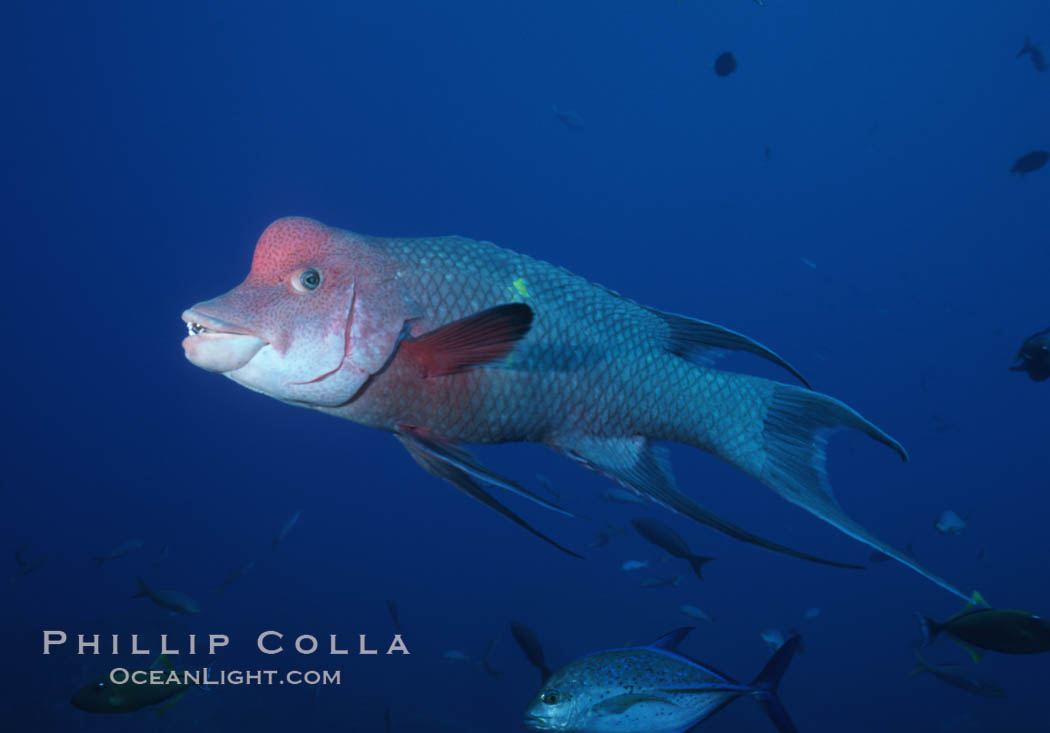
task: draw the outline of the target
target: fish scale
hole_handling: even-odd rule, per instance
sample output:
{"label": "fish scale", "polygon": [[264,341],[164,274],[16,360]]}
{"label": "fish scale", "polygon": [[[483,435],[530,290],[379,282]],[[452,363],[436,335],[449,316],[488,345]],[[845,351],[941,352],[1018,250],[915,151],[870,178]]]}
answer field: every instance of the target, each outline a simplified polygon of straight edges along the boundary
{"label": "fish scale", "polygon": [[745,542],[814,562],[856,568],[795,550],[750,533],[709,512],[676,488],[663,441],[679,442],[708,451],[754,477],[787,499],[963,598],[970,597],[865,530],[837,505],[825,472],[826,434],[844,427],[856,429],[908,458],[903,446],[843,403],[808,389],[714,368],[716,358],[727,351],[751,352],[783,367],[804,382],[797,370],[768,348],[725,327],[648,308],[551,264],[484,242],[457,236],[405,239],[364,236],[299,217],[275,221],[259,239],[250,273],[242,286],[182,314],[191,331],[183,344],[190,361],[274,398],[395,433],[420,465],[562,550],[483,489],[484,485],[505,489],[564,513],[562,509],[477,463],[455,444],[523,441],[543,443],[655,502]]}

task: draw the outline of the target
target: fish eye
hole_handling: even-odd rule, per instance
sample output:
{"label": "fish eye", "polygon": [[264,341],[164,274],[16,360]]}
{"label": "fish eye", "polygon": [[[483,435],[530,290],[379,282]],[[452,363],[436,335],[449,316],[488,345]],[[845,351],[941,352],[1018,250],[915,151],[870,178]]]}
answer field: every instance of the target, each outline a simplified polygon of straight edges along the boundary
{"label": "fish eye", "polygon": [[541,702],[547,705],[555,705],[562,701],[562,696],[556,691],[551,691],[542,694],[540,698]]}
{"label": "fish eye", "polygon": [[297,276],[293,276],[292,281],[292,285],[298,292],[303,293],[315,290],[320,286],[322,279],[320,272],[313,268],[308,268],[299,272]]}

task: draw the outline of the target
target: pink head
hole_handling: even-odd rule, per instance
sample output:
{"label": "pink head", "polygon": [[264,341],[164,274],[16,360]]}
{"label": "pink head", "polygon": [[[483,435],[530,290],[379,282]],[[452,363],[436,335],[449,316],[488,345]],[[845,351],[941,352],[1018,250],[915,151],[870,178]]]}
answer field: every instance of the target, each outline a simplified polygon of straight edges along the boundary
{"label": "pink head", "polygon": [[[357,236],[305,218],[284,218],[273,223],[262,233],[255,250],[251,270],[244,282],[226,294],[194,306],[182,314],[191,334],[182,342],[187,358],[201,368],[222,373],[246,387],[282,400],[320,406],[334,406],[346,402],[391,355],[405,324],[392,309],[366,303],[378,294],[368,283],[375,281],[377,255]],[[394,312],[392,319],[375,317]]]}

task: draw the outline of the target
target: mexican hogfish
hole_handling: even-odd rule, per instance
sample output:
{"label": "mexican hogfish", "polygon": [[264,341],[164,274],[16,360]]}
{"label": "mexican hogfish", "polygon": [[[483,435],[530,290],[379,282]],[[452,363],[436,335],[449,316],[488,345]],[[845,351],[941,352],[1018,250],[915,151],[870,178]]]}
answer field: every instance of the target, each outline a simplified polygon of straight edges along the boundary
{"label": "mexican hogfish", "polygon": [[711,513],[676,488],[665,450],[656,441],[676,441],[712,453],[849,535],[894,558],[963,598],[964,594],[868,532],[838,507],[825,474],[826,434],[840,427],[855,428],[907,458],[902,445],[843,403],[810,389],[712,368],[713,358],[727,351],[746,351],[778,364],[806,384],[797,371],[775,353],[747,337],[723,327],[642,306],[556,266],[483,242],[454,236],[406,239],[372,237],[330,227],[307,218],[285,218],[272,223],[259,238],[247,280],[226,294],[193,307],[182,314],[190,333],[182,345],[190,362],[274,398],[393,433],[425,470],[447,481],[539,537],[572,554],[528,524],[483,487],[501,488],[567,514],[558,506],[480,464],[456,444],[525,441],[545,444],[650,500],[743,541],[806,560],[848,567],[760,538]]}

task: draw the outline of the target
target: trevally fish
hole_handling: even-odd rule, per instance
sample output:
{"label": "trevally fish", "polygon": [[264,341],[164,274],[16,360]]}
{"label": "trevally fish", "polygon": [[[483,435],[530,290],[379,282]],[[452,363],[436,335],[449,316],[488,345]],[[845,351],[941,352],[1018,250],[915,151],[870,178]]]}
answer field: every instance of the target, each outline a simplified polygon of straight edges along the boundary
{"label": "trevally fish", "polygon": [[1015,363],[1010,369],[1014,371],[1026,371],[1032,381],[1045,381],[1050,378],[1050,327],[1026,339],[1019,349],[1015,358]]}
{"label": "trevally fish", "polygon": [[227,574],[222,583],[215,587],[216,593],[221,594],[250,571],[255,565],[254,561],[249,560]]}
{"label": "trevally fish", "polygon": [[979,650],[987,650],[1010,654],[1033,654],[1050,652],[1050,622],[1040,616],[1024,610],[991,608],[976,591],[970,604],[961,611],[941,623],[922,614],[916,614],[919,622],[921,638],[917,646],[921,648],[927,646],[941,633],[946,633],[970,653],[975,662],[979,662],[982,655]]}
{"label": "trevally fish", "polygon": [[539,537],[575,555],[532,527],[483,488],[482,484],[501,488],[563,513],[571,513],[478,463],[456,443],[541,442],[645,497],[740,540],[803,559],[843,566],[757,537],[711,513],[676,488],[666,452],[656,441],[682,442],[714,454],[845,533],[894,558],[963,598],[967,596],[864,529],[835,500],[825,473],[826,434],[840,428],[854,428],[908,458],[902,445],[842,402],[809,389],[713,368],[711,359],[727,350],[756,354],[802,378],[795,368],[758,342],[721,326],[645,307],[557,267],[485,242],[455,236],[403,239],[373,237],[329,227],[307,218],[284,218],[270,225],[260,237],[246,281],[226,294],[194,306],[182,314],[190,333],[182,343],[189,361],[277,399],[394,433],[422,468],[446,480]]}
{"label": "trevally fish", "polygon": [[286,519],[279,531],[272,541],[272,545],[275,550],[280,543],[281,543],[300,518],[302,514],[302,510],[297,510]]}
{"label": "trevally fish", "polygon": [[121,543],[107,555],[94,557],[92,559],[96,561],[98,567],[102,567],[105,562],[112,560],[121,558],[143,547],[145,543],[139,539],[132,539]]}
{"label": "trevally fish", "polygon": [[687,561],[698,579],[703,580],[702,569],[705,564],[716,558],[697,555],[692,552],[684,540],[668,525],[660,520],[649,518],[636,518],[631,520],[631,524],[641,537],[663,550],[673,557]]}
{"label": "trevally fish", "polygon": [[704,721],[740,696],[754,696],[780,733],[793,733],[797,730],[776,694],[778,685],[797,647],[798,637],[790,638],[768,662],[751,684],[740,683],[712,668],[677,652],[677,646],[693,627],[685,627],[672,632],[648,646],[608,650],[586,656],[569,664],[553,675],[526,709],[524,723],[527,728],[585,733],[613,732],[626,733],[683,733]]}
{"label": "trevally fish", "polygon": [[691,605],[681,605],[679,609],[682,614],[694,619],[704,621],[712,624],[715,620],[707,613],[695,606]]}
{"label": "trevally fish", "polygon": [[200,612],[200,607],[196,601],[183,592],[175,590],[150,588],[141,577],[137,577],[138,590],[131,598],[148,598],[156,605],[172,612],[186,614],[195,614]]}
{"label": "trevally fish", "polygon": [[649,589],[669,587],[678,588],[682,575],[663,578],[654,576],[645,578],[640,582],[639,587]]}
{"label": "trevally fish", "polygon": [[997,684],[991,681],[972,676],[962,671],[958,665],[946,664],[931,664],[924,659],[916,652],[917,665],[910,674],[914,676],[923,672],[928,672],[947,684],[957,687],[977,696],[996,698],[1006,697],[1005,691]]}
{"label": "trevally fish", "polygon": [[120,684],[114,682],[109,673],[77,690],[70,698],[70,703],[79,710],[90,713],[111,714],[127,713],[163,703],[156,709],[159,715],[177,701],[191,687],[198,686],[203,690],[209,690],[208,685],[195,683],[188,677],[175,671],[166,654],[161,654],[146,671],[164,670],[163,679],[155,682],[152,677],[141,683],[135,683],[131,678]]}
{"label": "trevally fish", "polygon": [[938,517],[934,524],[934,526],[937,532],[944,535],[959,535],[964,533],[967,527],[967,523],[962,517],[952,510],[946,508]]}

